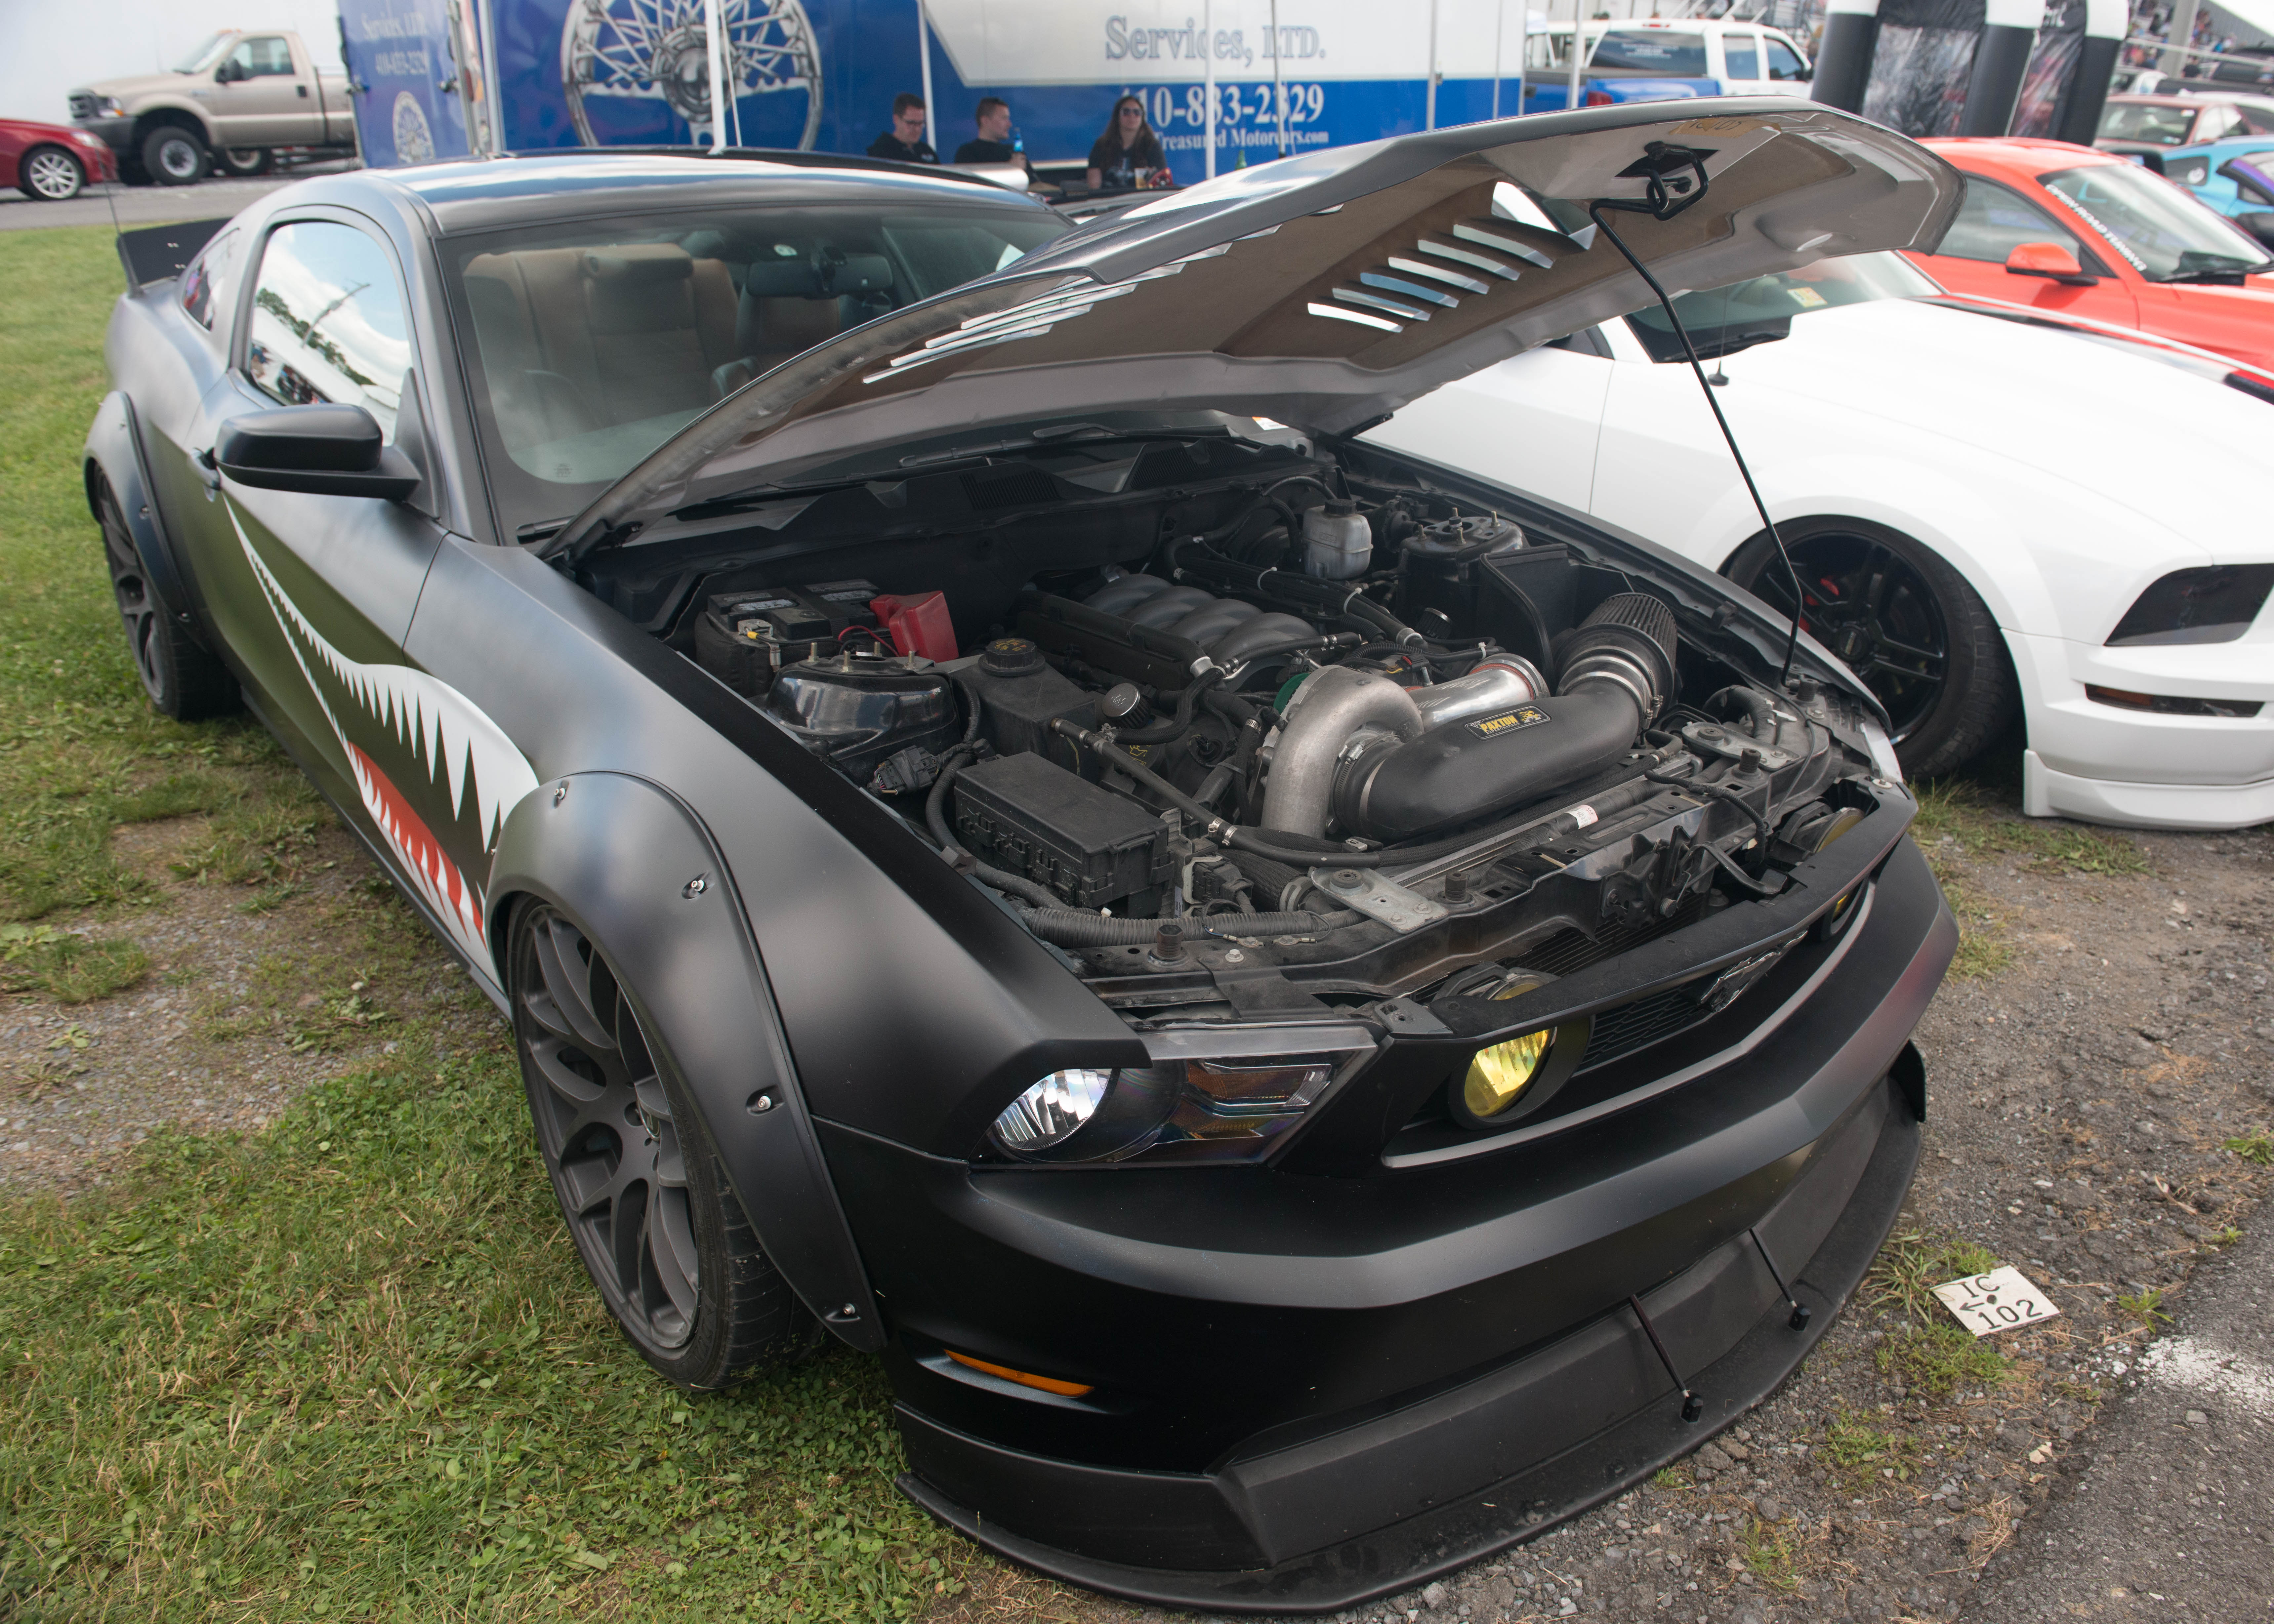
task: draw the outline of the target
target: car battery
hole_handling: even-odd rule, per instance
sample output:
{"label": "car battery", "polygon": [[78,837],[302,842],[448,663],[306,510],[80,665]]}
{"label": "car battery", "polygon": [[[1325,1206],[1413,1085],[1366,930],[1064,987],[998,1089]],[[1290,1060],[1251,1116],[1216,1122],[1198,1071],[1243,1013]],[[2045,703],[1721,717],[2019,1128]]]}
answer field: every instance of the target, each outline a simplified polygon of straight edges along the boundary
{"label": "car battery", "polygon": [[1117,795],[1035,754],[1018,754],[982,763],[960,771],[953,783],[954,827],[960,841],[983,861],[1038,883],[1074,907],[1090,909],[1135,898],[1154,903],[1151,894],[1171,879],[1174,862],[1163,824],[1127,797]]}
{"label": "car battery", "polygon": [[764,588],[710,597],[694,628],[697,663],[743,694],[756,695],[770,688],[775,673],[785,666],[837,654],[844,634],[854,628],[877,628],[877,619],[869,603],[881,594],[873,583],[848,579],[801,587]]}

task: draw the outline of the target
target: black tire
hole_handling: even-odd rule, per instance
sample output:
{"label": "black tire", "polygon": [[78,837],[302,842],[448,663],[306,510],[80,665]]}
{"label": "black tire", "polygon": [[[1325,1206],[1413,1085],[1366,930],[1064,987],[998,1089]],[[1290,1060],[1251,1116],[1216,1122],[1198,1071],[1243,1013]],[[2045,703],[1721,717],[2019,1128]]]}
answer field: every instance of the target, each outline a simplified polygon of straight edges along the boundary
{"label": "black tire", "polygon": [[232,713],[241,707],[241,690],[229,670],[166,610],[149,584],[112,487],[105,476],[96,475],[95,500],[114,595],[134,665],[153,708],[176,720],[188,722]]}
{"label": "black tire", "polygon": [[48,145],[31,148],[19,160],[18,189],[34,200],[64,201],[78,195],[86,186],[86,169],[77,156],[61,147]]}
{"label": "black tire", "polygon": [[216,169],[231,177],[241,178],[255,177],[267,173],[273,165],[273,154],[269,149],[250,148],[221,148],[215,153]]}
{"label": "black tire", "polygon": [[640,1019],[604,955],[555,907],[533,900],[515,909],[508,932],[514,1030],[540,1150],[569,1231],[603,1301],[634,1348],[664,1377],[689,1390],[722,1389],[763,1369],[809,1356],[826,1335],[775,1270],[734,1194],[707,1126],[662,1052],[651,1048]]}
{"label": "black tire", "polygon": [[[1805,628],[1859,674],[1890,712],[1893,741],[1906,774],[1912,778],[1937,778],[1963,766],[2010,726],[2019,708],[2019,689],[2001,630],[1973,588],[1935,553],[1904,534],[1867,521],[1825,516],[1779,527],[1806,592]],[[1793,590],[1770,538],[1764,533],[1745,543],[1725,566],[1724,574],[1783,613],[1792,612]]]}
{"label": "black tire", "polygon": [[174,186],[192,184],[206,177],[212,167],[211,154],[198,132],[182,125],[168,124],[153,129],[144,139],[139,150],[143,167],[152,180],[161,185]]}

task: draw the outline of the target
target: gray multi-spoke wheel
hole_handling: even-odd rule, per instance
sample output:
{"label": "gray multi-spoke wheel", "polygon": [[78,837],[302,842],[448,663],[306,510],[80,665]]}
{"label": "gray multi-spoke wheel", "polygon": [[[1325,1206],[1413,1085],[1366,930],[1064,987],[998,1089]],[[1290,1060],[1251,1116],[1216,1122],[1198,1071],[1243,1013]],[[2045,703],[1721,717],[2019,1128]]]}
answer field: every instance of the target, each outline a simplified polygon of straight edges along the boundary
{"label": "gray multi-spoke wheel", "polygon": [[232,177],[252,177],[265,174],[271,167],[273,160],[271,150],[264,148],[222,148],[215,153],[216,166]]}
{"label": "gray multi-spoke wheel", "polygon": [[192,721],[234,711],[242,702],[237,683],[224,665],[166,610],[153,590],[109,478],[97,474],[93,489],[116,603],[137,673],[154,709],[177,720]]}
{"label": "gray multi-spoke wheel", "polygon": [[760,1366],[809,1353],[821,1333],[764,1255],[726,1178],[705,1124],[649,1035],[611,965],[577,925],[548,903],[525,902],[512,916],[510,966],[514,1026],[539,1148],[571,1234],[604,1302],[634,1346],[661,1372],[687,1387],[722,1387]]}
{"label": "gray multi-spoke wheel", "polygon": [[187,185],[202,179],[209,172],[211,162],[209,151],[197,132],[179,125],[161,125],[144,139],[141,152],[143,165],[152,179],[161,185]]}
{"label": "gray multi-spoke wheel", "polygon": [[23,158],[19,165],[19,188],[27,195],[41,200],[63,201],[76,196],[85,185],[85,172],[78,158],[62,148],[51,146],[35,148]]}

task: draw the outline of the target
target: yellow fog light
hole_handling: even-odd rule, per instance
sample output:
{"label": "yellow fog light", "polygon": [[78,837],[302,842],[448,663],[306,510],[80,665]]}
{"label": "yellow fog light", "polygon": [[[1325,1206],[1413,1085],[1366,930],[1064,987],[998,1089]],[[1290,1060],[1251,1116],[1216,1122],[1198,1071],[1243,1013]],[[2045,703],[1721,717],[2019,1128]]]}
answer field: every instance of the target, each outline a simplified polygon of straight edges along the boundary
{"label": "yellow fog light", "polygon": [[1475,1054],[1465,1079],[1462,1098],[1468,1111],[1478,1119],[1489,1119],[1510,1108],[1540,1073],[1552,1043],[1553,1029],[1540,1029],[1502,1042]]}

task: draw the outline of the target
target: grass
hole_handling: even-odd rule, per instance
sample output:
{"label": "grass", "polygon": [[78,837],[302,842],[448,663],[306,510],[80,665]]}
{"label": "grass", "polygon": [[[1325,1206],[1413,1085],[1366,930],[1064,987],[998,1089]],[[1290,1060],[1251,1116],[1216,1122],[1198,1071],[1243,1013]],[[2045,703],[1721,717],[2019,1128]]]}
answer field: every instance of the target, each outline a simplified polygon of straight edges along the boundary
{"label": "grass", "polygon": [[2260,1166],[2274,1165],[2274,1136],[2264,1131],[2257,1131],[2247,1135],[2232,1137],[2222,1141],[2222,1148],[2246,1161]]}
{"label": "grass", "polygon": [[2166,1294],[2163,1288],[2148,1288],[2135,1295],[2120,1295],[2114,1299],[2116,1305],[2146,1328],[2153,1332],[2158,1323],[2171,1324],[2172,1317],[2160,1307]]}
{"label": "grass", "polygon": [[[447,969],[384,879],[373,879],[295,956],[258,960],[240,993],[209,987],[192,966],[169,971],[167,984],[192,990],[196,1044],[251,1036],[309,1056],[390,1039],[397,1052],[341,1069],[252,1136],[155,1133],[104,1186],[71,1199],[0,1198],[0,1620],[626,1619],[877,1620],[950,1608],[970,1576],[997,1591],[1016,1582],[935,1526],[891,1487],[902,1462],[878,1365],[842,1350],[730,1395],[690,1398],[666,1386],[630,1351],[596,1304],[533,1153],[516,1070],[500,1041],[451,1037],[392,995]],[[296,908],[328,813],[264,734],[243,718],[181,727],[150,712],[126,658],[78,473],[80,442],[106,385],[101,335],[119,276],[107,229],[0,232],[0,989],[12,998],[99,996],[131,984],[138,950],[88,932],[88,921],[162,899],[141,865],[113,853],[122,828],[176,818],[177,873],[245,890],[247,914]],[[69,1023],[49,1036],[50,1061],[67,1068],[93,1039]]]}
{"label": "grass", "polygon": [[1831,1423],[1816,1454],[1829,1472],[1842,1479],[1852,1492],[1887,1479],[1908,1481],[1919,1465],[1919,1445],[1905,1433],[1872,1427],[1844,1411]]}
{"label": "grass", "polygon": [[391,1618],[572,1616],[877,1619],[906,1617],[958,1578],[946,1538],[891,1487],[901,1461],[877,1365],[841,1353],[727,1395],[690,1397],[663,1386],[614,1332],[584,1279],[531,1147],[516,1074],[502,1052],[438,1063],[425,1049],[321,1086],[255,1138],[156,1135],[126,1184],[72,1201],[17,1201],[0,1212],[0,1616],[78,1617],[134,1598],[137,1615]]}
{"label": "grass", "polygon": [[1780,1593],[1789,1593],[1797,1589],[1798,1576],[1796,1568],[1796,1553],[1784,1533],[1758,1517],[1750,1519],[1739,1540],[1739,1558],[1760,1583]]}
{"label": "grass", "polygon": [[1874,1357],[1882,1373],[1902,1382],[1910,1394],[1938,1401],[1962,1389],[1995,1387],[2002,1383],[2010,1371],[2010,1362],[1986,1340],[1948,1320],[1933,1320],[1888,1335],[1880,1344]]}
{"label": "grass", "polygon": [[1934,1288],[1967,1276],[1988,1272],[1999,1266],[1995,1254],[1974,1243],[1946,1237],[1931,1237],[1919,1230],[1892,1237],[1882,1249],[1866,1279],[1867,1301],[1874,1306],[1891,1307],[1914,1321],[1925,1322],[1936,1318],[1943,1310]]}

